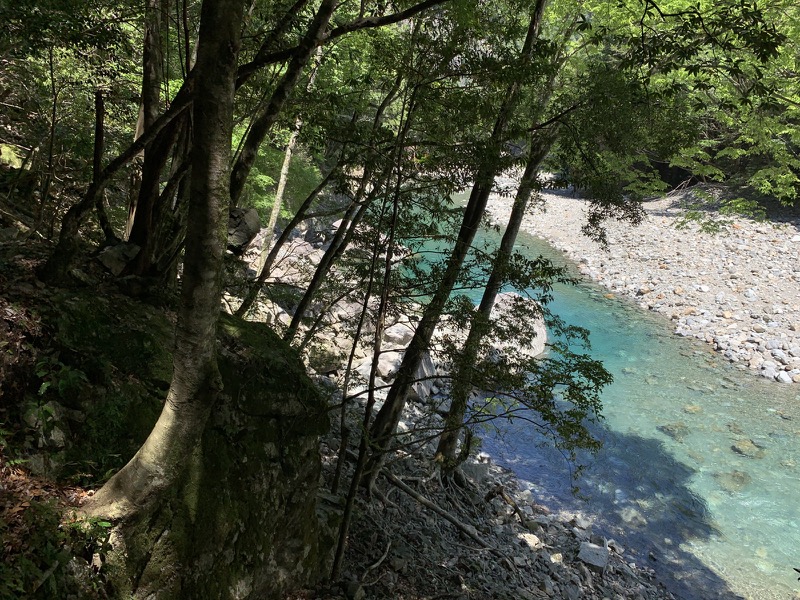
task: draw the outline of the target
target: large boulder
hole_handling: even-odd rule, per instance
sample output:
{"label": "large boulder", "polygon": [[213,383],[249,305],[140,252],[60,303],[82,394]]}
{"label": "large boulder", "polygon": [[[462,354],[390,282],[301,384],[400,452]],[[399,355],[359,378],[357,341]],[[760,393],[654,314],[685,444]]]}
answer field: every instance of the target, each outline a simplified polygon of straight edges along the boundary
{"label": "large boulder", "polygon": [[99,262],[111,272],[115,276],[119,276],[123,271],[129,262],[131,262],[138,254],[140,250],[140,246],[130,243],[124,242],[115,245],[106,247],[99,253],[97,258]]}
{"label": "large boulder", "polygon": [[[188,459],[183,480],[139,516],[114,527],[107,569],[116,597],[134,598],[281,599],[293,588],[310,585],[329,572],[339,508],[318,499],[320,471],[319,437],[328,428],[327,406],[295,352],[266,325],[244,321],[222,314],[219,329],[219,366],[225,388],[213,411],[196,452]],[[81,289],[54,293],[52,317],[45,315],[62,360],[85,375],[60,389],[60,403],[51,405],[53,414],[63,415],[65,439],[46,440],[49,445],[58,443],[68,464],[117,468],[132,456],[150,432],[162,406],[172,373],[173,324],[161,310],[123,296],[106,297]],[[57,363],[58,373],[68,372]]]}
{"label": "large boulder", "polygon": [[398,346],[403,347],[407,346],[414,334],[415,330],[415,324],[405,321],[400,321],[386,328],[383,333],[383,341],[394,347]]}
{"label": "large boulder", "polygon": [[230,210],[229,215],[227,248],[237,256],[242,256],[250,243],[260,231],[261,226],[258,212],[254,209],[235,208]]}
{"label": "large boulder", "polygon": [[[521,338],[518,334],[513,340],[503,341],[495,341],[489,359],[496,360],[502,355],[516,354],[526,359],[532,359],[543,353],[546,348],[547,338],[547,329],[538,303],[534,300],[512,292],[499,293],[489,317],[499,331],[506,329],[520,329],[526,334]],[[438,324],[433,337],[434,346],[448,347],[454,345],[456,349],[460,348],[466,340],[468,331],[455,325],[452,320],[445,318]],[[436,356],[437,359],[445,360],[446,356]]]}
{"label": "large boulder", "polygon": [[318,488],[320,475],[319,436],[327,430],[326,406],[297,356],[268,327],[224,316],[221,323],[220,368],[224,384],[224,396],[216,405],[197,452],[190,459],[182,485],[158,507],[119,528],[113,558],[124,575],[114,583],[135,598],[278,599],[297,586],[311,585],[327,572],[334,538],[336,511],[318,512]]}
{"label": "large boulder", "polygon": [[545,323],[540,312],[540,308],[535,300],[521,296],[513,292],[503,292],[498,295],[490,317],[492,321],[501,323],[524,318],[529,335],[523,340],[518,340],[514,343],[504,342],[497,344],[497,349],[504,352],[513,352],[522,354],[526,358],[533,358],[545,351],[547,339],[547,332]]}

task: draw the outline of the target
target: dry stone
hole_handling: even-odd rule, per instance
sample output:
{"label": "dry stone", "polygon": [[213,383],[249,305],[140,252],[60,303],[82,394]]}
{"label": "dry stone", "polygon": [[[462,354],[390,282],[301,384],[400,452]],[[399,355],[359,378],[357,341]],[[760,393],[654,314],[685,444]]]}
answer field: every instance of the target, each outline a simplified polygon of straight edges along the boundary
{"label": "dry stone", "polygon": [[587,565],[590,569],[600,573],[604,572],[609,562],[610,553],[607,547],[597,545],[590,542],[582,542],[579,551],[578,558]]}
{"label": "dry stone", "polygon": [[522,542],[522,543],[528,547],[532,550],[537,550],[543,546],[543,544],[539,537],[531,533],[521,533],[517,535]]}

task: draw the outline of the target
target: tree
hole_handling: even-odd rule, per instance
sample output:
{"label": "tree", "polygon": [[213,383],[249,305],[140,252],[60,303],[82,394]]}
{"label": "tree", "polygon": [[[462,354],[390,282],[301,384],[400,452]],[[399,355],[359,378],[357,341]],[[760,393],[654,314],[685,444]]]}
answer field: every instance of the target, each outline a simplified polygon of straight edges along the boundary
{"label": "tree", "polygon": [[[358,467],[348,501],[351,509],[362,470],[369,484],[378,472],[437,324],[447,312],[460,315],[468,334],[453,365],[453,398],[439,450],[448,468],[453,466],[459,430],[482,417],[470,412],[469,394],[474,387],[497,386],[542,417],[539,422],[568,444],[593,445],[581,423],[599,411],[598,389],[609,379],[599,366],[554,340],[552,355],[534,362],[488,353],[491,342],[526,332],[509,324],[491,324],[491,307],[503,286],[538,288],[543,298],[562,274],[540,261],[525,265],[513,252],[516,231],[538,183],[537,170],[549,160],[594,195],[592,229],[609,216],[637,217],[640,199],[661,185],[652,163],[667,160],[709,177],[720,177],[744,163],[755,186],[790,200],[797,188],[797,91],[786,87],[796,80],[792,55],[779,46],[784,36],[796,37],[797,9],[780,1],[763,11],[746,1],[702,2],[634,0],[611,6],[582,1],[508,0],[494,4],[439,0],[346,3],[254,1],[246,19],[241,0],[203,0],[196,63],[191,61],[192,11],[163,0],[152,0],[131,20],[144,25],[142,99],[145,127],[132,145],[120,141],[132,133],[106,114],[115,101],[108,85],[90,85],[85,99],[97,98],[93,160],[73,163],[94,166],[86,193],[64,216],[58,244],[42,273],[64,282],[79,247],[79,230],[93,210],[102,218],[102,194],[121,170],[144,150],[143,176],[129,236],[142,250],[125,273],[177,281],[175,265],[184,259],[173,378],[161,418],[140,451],[94,498],[92,511],[127,518],[169,489],[180,475],[184,458],[196,447],[220,387],[214,345],[228,208],[240,201],[255,164],[277,129],[304,123],[295,140],[309,148],[325,176],[283,232],[276,249],[322,195],[333,196],[343,222],[302,295],[286,338],[301,332],[314,301],[327,306],[346,294],[364,307],[353,330],[358,341],[370,311],[377,324]],[[38,136],[48,133],[47,183],[58,169],[57,124],[66,122],[60,87],[60,50],[72,61],[84,50],[79,33],[91,41],[92,65],[132,34],[121,25],[124,3],[104,2],[104,18],[92,18],[85,33],[86,7],[78,3],[45,3],[47,19],[28,2],[0,9],[16,39],[24,39],[35,26],[48,34],[47,43],[19,48],[34,55],[46,86]],[[427,295],[421,318],[385,405],[371,424],[375,373],[385,318]],[[505,236],[493,256],[473,247],[497,173],[522,165],[525,170]],[[427,270],[395,255],[400,247],[446,236],[445,259]],[[489,279],[478,311],[456,294],[472,266],[480,266]],[[274,248],[240,312],[245,314],[265,280],[275,256]],[[312,90],[309,58],[324,46],[326,57]],[[76,102],[76,128],[88,140],[92,118]],[[471,194],[464,208],[450,206],[450,194],[469,185]],[[233,123],[245,134],[239,153],[231,153]],[[309,343],[323,314],[297,337],[302,348]],[[179,28],[164,26],[168,6],[175,7]],[[562,410],[555,387],[579,410]],[[785,15],[786,34],[765,22]],[[126,62],[126,82],[141,81]],[[114,158],[103,167],[103,141]],[[723,110],[709,116],[708,104]],[[102,33],[112,31],[113,45]]]}
{"label": "tree", "polygon": [[220,387],[216,358],[216,327],[219,316],[222,263],[226,240],[229,170],[236,71],[244,6],[243,0],[205,0],[202,7],[197,59],[195,69],[196,85],[192,108],[193,124],[192,177],[182,291],[176,334],[173,378],[164,408],[150,436],[133,458],[93,498],[90,509],[93,513],[116,518],[127,517],[158,498],[158,494],[174,484],[184,467],[186,458],[196,446]]}
{"label": "tree", "polygon": [[[460,273],[470,247],[484,213],[495,177],[499,171],[498,156],[490,156],[475,175],[475,183],[464,211],[464,215],[458,236],[448,259],[446,267],[435,293],[426,306],[419,323],[405,353],[396,377],[385,402],[372,424],[370,432],[370,445],[372,453],[367,470],[366,485],[371,487],[380,468],[384,455],[399,421],[421,360],[430,343],[432,335]],[[505,98],[498,109],[496,118],[488,143],[489,148],[498,155],[508,139],[507,125],[513,114],[520,92],[520,82],[512,82],[507,85]],[[518,60],[522,65],[530,61],[546,4],[546,0],[538,0],[532,9],[524,41]]]}

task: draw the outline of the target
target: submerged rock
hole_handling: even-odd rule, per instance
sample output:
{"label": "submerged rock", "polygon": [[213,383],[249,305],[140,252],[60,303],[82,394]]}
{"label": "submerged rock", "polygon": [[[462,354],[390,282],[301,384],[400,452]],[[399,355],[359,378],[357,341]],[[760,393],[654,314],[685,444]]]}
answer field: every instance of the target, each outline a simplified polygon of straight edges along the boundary
{"label": "submerged rock", "polygon": [[682,422],[677,422],[658,426],[657,429],[661,432],[673,439],[681,443],[690,432],[689,428]]}
{"label": "submerged rock", "polygon": [[734,452],[738,454],[752,458],[763,458],[765,454],[765,449],[749,439],[742,439],[735,442],[731,447]]}
{"label": "submerged rock", "polygon": [[738,470],[734,470],[730,472],[720,473],[715,473],[714,477],[722,489],[730,493],[738,493],[752,482],[752,478],[748,473]]}

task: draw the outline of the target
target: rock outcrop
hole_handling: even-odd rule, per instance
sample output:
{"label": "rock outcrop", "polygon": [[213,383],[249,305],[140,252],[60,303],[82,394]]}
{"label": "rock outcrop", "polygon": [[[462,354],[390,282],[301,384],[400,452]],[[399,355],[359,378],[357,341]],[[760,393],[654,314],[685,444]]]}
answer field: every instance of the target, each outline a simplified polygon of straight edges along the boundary
{"label": "rock outcrop", "polygon": [[[328,429],[327,404],[297,355],[268,326],[222,315],[219,330],[219,365],[224,384],[223,394],[213,411],[199,447],[188,462],[182,481],[154,506],[113,528],[107,562],[96,557],[97,565],[109,579],[114,598],[278,599],[296,587],[312,584],[328,572],[340,506],[318,502],[321,463],[318,440]],[[120,295],[107,296],[79,289],[50,294],[50,306],[40,309],[58,356],[39,369],[51,383],[41,400],[21,415],[41,439],[41,449],[31,457],[30,466],[49,476],[69,476],[76,465],[97,465],[106,470],[119,467],[133,455],[156,422],[172,373],[172,323],[161,310]]]}

